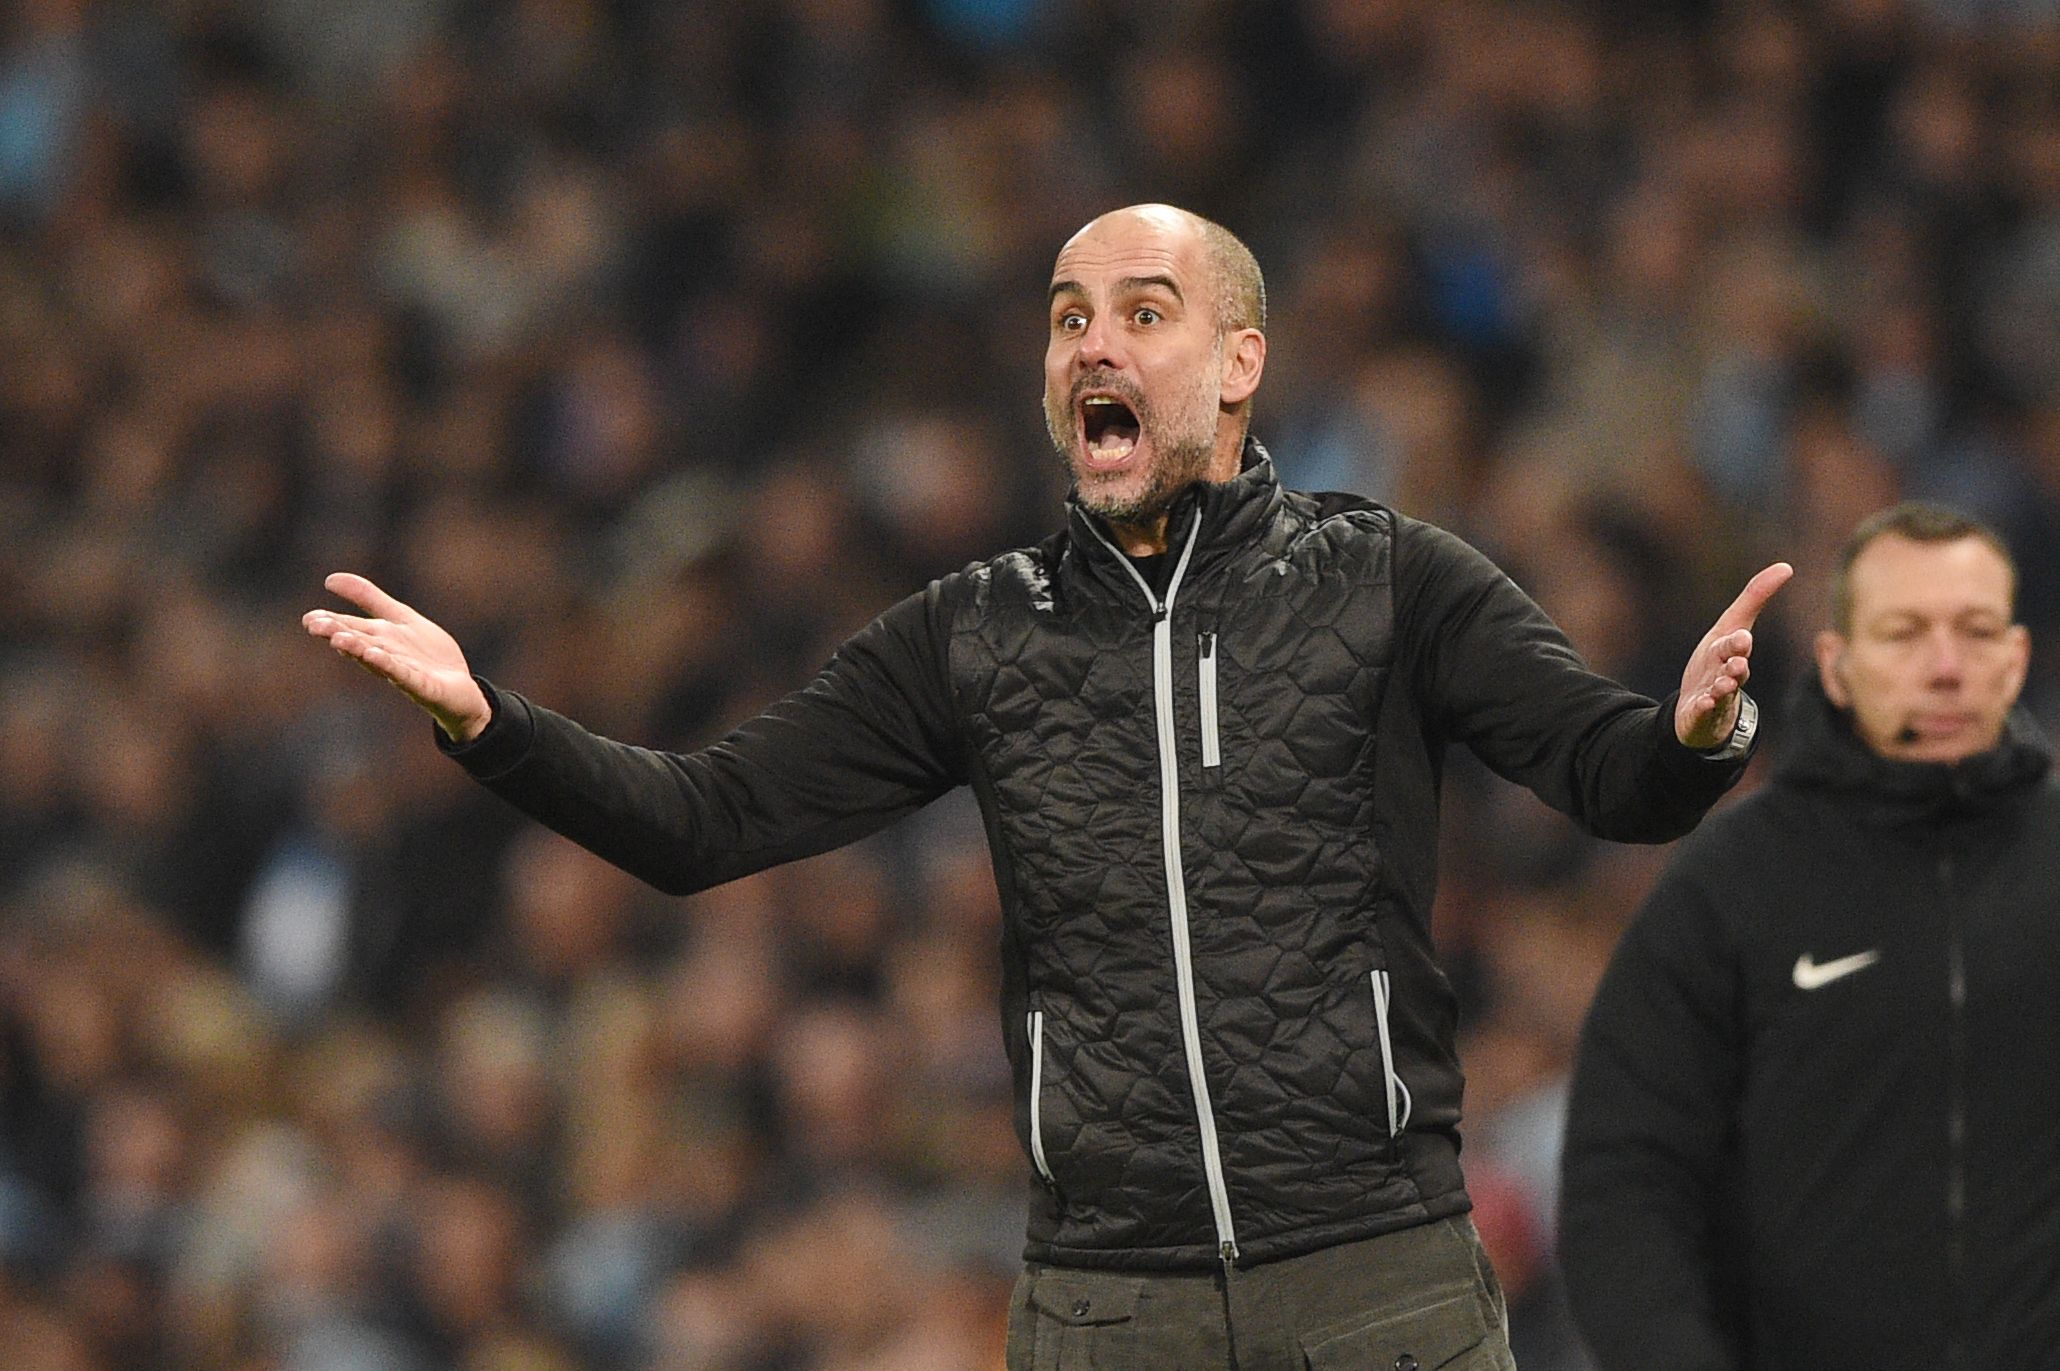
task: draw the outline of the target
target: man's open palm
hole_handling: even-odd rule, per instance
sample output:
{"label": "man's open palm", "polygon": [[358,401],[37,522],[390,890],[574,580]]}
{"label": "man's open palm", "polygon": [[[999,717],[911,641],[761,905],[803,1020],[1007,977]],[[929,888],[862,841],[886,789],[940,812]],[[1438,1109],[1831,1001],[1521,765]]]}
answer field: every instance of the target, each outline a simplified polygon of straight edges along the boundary
{"label": "man's open palm", "polygon": [[1768,601],[1794,575],[1790,563],[1776,562],[1757,573],[1715,623],[1692,654],[1683,675],[1675,716],[1676,735],[1683,744],[1702,751],[1721,747],[1730,739],[1739,710],[1739,693],[1749,676],[1749,660],[1753,647],[1753,626]]}
{"label": "man's open palm", "polygon": [[440,626],[389,595],[363,576],[339,572],[325,578],[325,589],[366,611],[365,617],[319,609],[304,614],[302,623],[311,635],[327,640],[331,647],[404,692],[431,715],[447,736],[460,743],[475,739],[491,720],[491,709],[455,639]]}

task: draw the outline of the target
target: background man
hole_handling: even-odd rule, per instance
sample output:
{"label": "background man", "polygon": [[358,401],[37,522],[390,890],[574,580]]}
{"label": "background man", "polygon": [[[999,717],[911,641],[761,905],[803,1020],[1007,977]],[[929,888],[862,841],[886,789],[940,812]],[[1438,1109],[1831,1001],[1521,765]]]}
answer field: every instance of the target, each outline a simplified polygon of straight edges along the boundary
{"label": "background man", "polygon": [[1044,414],[1075,491],[1065,531],[933,583],[855,636],[812,684],[701,753],[666,755],[600,739],[520,696],[476,682],[450,635],[357,576],[327,582],[369,616],[311,611],[306,626],[428,708],[467,770],[528,813],[662,888],[683,894],[849,841],[969,782],[985,817],[1003,904],[1004,1023],[1018,1087],[1018,1127],[1038,1178],[1010,1333],[1010,1364],[1268,1368],[1510,1364],[1500,1295],[1473,1231],[1456,1157],[1461,1081],[1452,1046],[1452,997],[1429,952],[1437,783],[1444,744],[1458,740],[1601,835],[1653,842],[1684,833],[1737,776],[1752,741],[1745,682],[1754,617],[1789,575],[1783,564],[1757,575],[1692,654],[1675,701],[1657,705],[1589,672],[1546,616],[1489,562],[1449,534],[1357,499],[1284,492],[1246,428],[1266,357],[1263,281],[1250,253],[1224,229],[1167,206],[1137,206],[1095,219],[1060,250],[1050,288]]}
{"label": "background man", "polygon": [[2015,570],[2003,543],[1986,527],[1938,506],[1907,503],[1866,519],[1841,553],[1829,628],[1817,637],[1817,679],[1799,690],[1773,783],[1703,827],[1685,846],[1619,948],[1590,1012],[1576,1069],[1565,1157],[1562,1252],[1577,1318],[1606,1371],[1890,1371],[1894,1368],[2050,1368],[2060,1364],[2060,970],[2060,793],[2048,775],[2049,746],[2017,703],[2028,663],[2028,632],[2014,621]]}

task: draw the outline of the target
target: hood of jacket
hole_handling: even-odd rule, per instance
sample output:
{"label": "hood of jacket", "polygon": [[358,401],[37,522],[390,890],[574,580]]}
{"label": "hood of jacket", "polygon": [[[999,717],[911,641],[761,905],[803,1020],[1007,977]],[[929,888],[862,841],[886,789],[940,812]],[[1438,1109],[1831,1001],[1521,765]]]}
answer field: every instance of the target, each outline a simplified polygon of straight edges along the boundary
{"label": "hood of jacket", "polygon": [[1899,761],[1879,756],[1857,736],[1850,713],[1831,702],[1813,671],[1790,692],[1783,721],[1781,754],[1775,770],[1776,781],[1801,789],[1837,795],[1850,800],[1867,822],[1881,828],[1975,817],[2021,801],[2041,784],[2053,763],[2052,744],[2023,705],[2013,706],[1997,746],[1952,764]]}

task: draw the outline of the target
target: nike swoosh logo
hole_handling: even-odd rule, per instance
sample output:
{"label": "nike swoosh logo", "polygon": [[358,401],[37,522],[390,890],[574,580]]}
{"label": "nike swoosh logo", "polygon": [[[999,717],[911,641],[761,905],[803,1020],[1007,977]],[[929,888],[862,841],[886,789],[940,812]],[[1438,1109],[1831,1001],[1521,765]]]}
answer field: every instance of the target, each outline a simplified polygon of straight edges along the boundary
{"label": "nike swoosh logo", "polygon": [[1812,991],[1874,964],[1880,957],[1879,949],[1874,949],[1818,964],[1807,951],[1797,959],[1793,969],[1793,982],[1799,989]]}

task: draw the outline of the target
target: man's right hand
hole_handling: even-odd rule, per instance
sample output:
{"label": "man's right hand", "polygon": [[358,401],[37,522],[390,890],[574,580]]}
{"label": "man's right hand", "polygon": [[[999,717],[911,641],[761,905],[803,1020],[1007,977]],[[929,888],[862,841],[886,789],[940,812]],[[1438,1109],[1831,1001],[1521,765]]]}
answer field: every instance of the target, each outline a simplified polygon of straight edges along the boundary
{"label": "man's right hand", "polygon": [[363,576],[339,572],[325,578],[325,589],[367,611],[367,617],[319,609],[308,612],[301,621],[311,635],[327,640],[332,648],[405,693],[432,716],[442,731],[456,743],[467,743],[478,737],[491,721],[491,709],[454,638],[435,623],[389,595]]}

